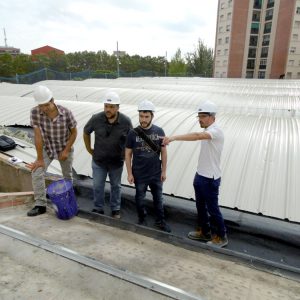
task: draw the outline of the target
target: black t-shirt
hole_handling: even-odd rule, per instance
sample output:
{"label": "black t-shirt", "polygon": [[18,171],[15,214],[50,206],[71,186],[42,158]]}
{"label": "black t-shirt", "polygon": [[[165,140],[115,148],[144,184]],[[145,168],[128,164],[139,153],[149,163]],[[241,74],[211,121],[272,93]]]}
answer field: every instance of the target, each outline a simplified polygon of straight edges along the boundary
{"label": "black t-shirt", "polygon": [[90,135],[93,131],[95,134],[95,139],[93,159],[97,165],[107,168],[118,168],[122,166],[124,162],[125,152],[125,148],[126,138],[129,131],[132,127],[131,121],[128,117],[123,114],[119,112],[118,114],[118,118],[114,124],[110,124],[107,119],[104,112],[100,112],[100,113],[93,115],[87,123],[84,128],[84,133]]}
{"label": "black t-shirt", "polygon": [[[160,156],[152,150],[148,144],[140,137],[137,134],[134,130],[130,130],[130,131],[127,137],[126,148],[132,149],[133,153],[132,170],[135,182],[143,182],[151,178],[156,176],[160,178],[161,174],[161,163]],[[157,145],[160,147],[162,146],[162,139],[165,135],[163,129],[153,124],[150,129],[147,130],[143,129],[144,133]]]}

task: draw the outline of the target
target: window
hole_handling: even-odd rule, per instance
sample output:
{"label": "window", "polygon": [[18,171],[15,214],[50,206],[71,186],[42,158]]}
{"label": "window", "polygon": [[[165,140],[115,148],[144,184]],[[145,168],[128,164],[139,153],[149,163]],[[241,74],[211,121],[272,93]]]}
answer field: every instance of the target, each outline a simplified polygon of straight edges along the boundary
{"label": "window", "polygon": [[231,14],[232,16],[231,12],[227,14],[227,20],[231,20]]}
{"label": "window", "polygon": [[254,72],[252,71],[247,71],[246,74],[246,78],[253,78],[254,74]]}
{"label": "window", "polygon": [[226,31],[229,32],[230,30],[230,25],[227,25],[226,27]]}
{"label": "window", "polygon": [[266,19],[266,21],[271,20],[272,20],[273,16],[273,9],[270,9],[266,11],[265,21]]}
{"label": "window", "polygon": [[253,8],[257,9],[261,9],[262,5],[262,0],[254,0],[254,3]]}
{"label": "window", "polygon": [[258,40],[258,36],[250,36],[249,46],[257,46]]}
{"label": "window", "polygon": [[255,58],[256,56],[256,48],[250,48],[248,53],[248,57],[251,58]]}
{"label": "window", "polygon": [[219,33],[222,33],[223,31],[223,27],[221,27],[223,26],[219,27]]}
{"label": "window", "polygon": [[226,37],[225,39],[225,43],[228,44],[229,42],[229,37]]}
{"label": "window", "polygon": [[300,72],[298,72],[297,75],[297,79],[300,79]]}
{"label": "window", "polygon": [[228,55],[228,49],[224,49],[224,55]]}
{"label": "window", "polygon": [[293,34],[293,40],[298,40],[298,34]]}
{"label": "window", "polygon": [[222,43],[222,38],[219,38],[218,41],[218,45],[221,45]]}
{"label": "window", "polygon": [[221,3],[221,9],[224,9],[225,7],[225,3],[223,3],[225,2]]}
{"label": "window", "polygon": [[224,60],[223,62],[223,66],[227,66],[227,60]]}
{"label": "window", "polygon": [[271,31],[272,23],[270,22],[268,23],[266,23],[264,29],[264,33],[270,33]]}
{"label": "window", "polygon": [[267,4],[267,8],[275,7],[274,6],[274,0],[268,0]]}
{"label": "window", "polygon": [[252,23],[251,26],[251,34],[258,34],[259,30],[259,23]]}
{"label": "window", "polygon": [[300,14],[300,7],[297,7],[296,9],[296,13],[299,14]]}
{"label": "window", "polygon": [[288,62],[288,66],[294,66],[294,60],[289,60]]}
{"label": "window", "polygon": [[291,47],[290,50],[290,54],[292,54],[296,53],[296,47]]}
{"label": "window", "polygon": [[263,57],[268,57],[268,49],[270,48],[266,47],[262,47],[261,56],[261,57],[265,58]]}
{"label": "window", "polygon": [[216,61],[216,65],[219,66],[220,66],[220,61]]}
{"label": "window", "polygon": [[265,78],[265,71],[259,71],[258,74],[258,78],[263,79]]}
{"label": "window", "polygon": [[295,21],[295,26],[296,28],[300,28],[300,21]]}
{"label": "window", "polygon": [[224,21],[224,15],[222,15],[224,14],[220,15],[220,20],[221,22]]}
{"label": "window", "polygon": [[260,11],[253,11],[252,20],[253,21],[259,22],[260,21],[260,17],[261,13]]}
{"label": "window", "polygon": [[232,0],[228,0],[228,7],[231,7],[232,5]]}
{"label": "window", "polygon": [[217,50],[217,55],[220,55],[221,54],[221,50]]}
{"label": "window", "polygon": [[260,64],[259,69],[266,69],[267,61],[266,59],[262,59],[261,61],[260,59]]}
{"label": "window", "polygon": [[255,60],[253,59],[248,59],[247,62],[247,69],[254,69],[255,67]]}
{"label": "window", "polygon": [[270,42],[270,35],[264,35],[263,38],[262,45],[264,46],[268,46]]}
{"label": "window", "polygon": [[292,77],[292,72],[287,72],[287,76],[286,77],[287,79],[291,79]]}

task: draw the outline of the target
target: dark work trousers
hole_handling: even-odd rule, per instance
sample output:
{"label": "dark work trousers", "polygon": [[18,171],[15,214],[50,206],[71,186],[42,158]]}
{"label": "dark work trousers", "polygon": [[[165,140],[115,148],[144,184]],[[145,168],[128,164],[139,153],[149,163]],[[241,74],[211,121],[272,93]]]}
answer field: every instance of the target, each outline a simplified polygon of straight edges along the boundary
{"label": "dark work trousers", "polygon": [[204,177],[196,173],[194,179],[193,183],[195,192],[197,212],[198,212],[198,226],[203,230],[201,231],[205,234],[209,233],[216,234],[221,237],[224,237],[226,233],[226,230],[223,217],[219,208],[218,201],[219,189],[221,178],[216,179]]}
{"label": "dark work trousers", "polygon": [[161,223],[164,219],[163,197],[162,194],[163,183],[161,182],[160,177],[153,177],[155,178],[150,178],[145,182],[135,182],[136,193],[135,198],[137,211],[139,219],[142,220],[146,217],[146,211],[144,201],[147,189],[148,185],[149,186],[151,193],[153,197],[153,203],[155,211],[156,217],[156,221]]}

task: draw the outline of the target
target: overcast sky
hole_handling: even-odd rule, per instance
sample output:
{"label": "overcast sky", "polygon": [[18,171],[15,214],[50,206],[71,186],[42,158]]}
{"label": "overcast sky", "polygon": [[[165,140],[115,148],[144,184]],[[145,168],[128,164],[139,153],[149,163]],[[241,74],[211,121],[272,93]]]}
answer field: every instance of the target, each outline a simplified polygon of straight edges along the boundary
{"label": "overcast sky", "polygon": [[20,48],[22,53],[30,54],[30,50],[46,45],[61,49],[67,53],[78,51],[93,51],[104,50],[111,54],[116,48],[117,40],[119,45],[119,50],[125,51],[130,55],[137,54],[143,56],[163,56],[167,53],[168,61],[180,47],[182,54],[193,51],[197,44],[198,38],[202,39],[207,46],[214,48],[217,8],[218,0],[75,0],[8,0],[0,2],[0,45],[4,46],[4,36],[3,27],[6,31],[7,45]]}

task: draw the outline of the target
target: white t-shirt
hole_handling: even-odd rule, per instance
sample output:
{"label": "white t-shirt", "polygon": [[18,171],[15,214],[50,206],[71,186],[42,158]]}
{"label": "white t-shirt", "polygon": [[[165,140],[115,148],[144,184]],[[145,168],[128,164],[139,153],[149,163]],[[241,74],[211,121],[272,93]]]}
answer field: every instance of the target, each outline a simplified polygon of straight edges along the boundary
{"label": "white t-shirt", "polygon": [[223,150],[224,140],[224,134],[221,128],[217,124],[213,123],[203,131],[209,133],[212,139],[205,140],[201,140],[201,148],[198,161],[197,173],[202,176],[210,178],[218,179],[221,175],[220,163],[222,150]]}

